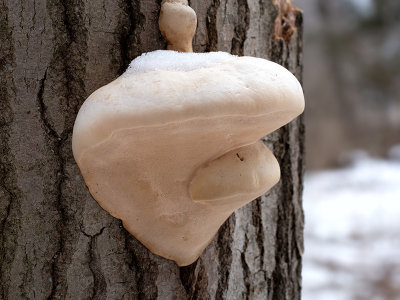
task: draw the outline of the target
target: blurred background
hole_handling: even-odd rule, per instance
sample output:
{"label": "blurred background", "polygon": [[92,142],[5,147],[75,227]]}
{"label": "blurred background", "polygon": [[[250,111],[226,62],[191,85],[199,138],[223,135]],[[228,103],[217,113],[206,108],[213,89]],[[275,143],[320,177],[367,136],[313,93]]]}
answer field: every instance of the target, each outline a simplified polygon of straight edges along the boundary
{"label": "blurred background", "polygon": [[307,172],[305,180],[304,205],[306,219],[305,236],[305,251],[303,273],[303,300],[319,299],[400,299],[400,0],[293,0],[293,4],[304,11],[305,28],[304,35],[304,88],[306,97],[307,155]]}

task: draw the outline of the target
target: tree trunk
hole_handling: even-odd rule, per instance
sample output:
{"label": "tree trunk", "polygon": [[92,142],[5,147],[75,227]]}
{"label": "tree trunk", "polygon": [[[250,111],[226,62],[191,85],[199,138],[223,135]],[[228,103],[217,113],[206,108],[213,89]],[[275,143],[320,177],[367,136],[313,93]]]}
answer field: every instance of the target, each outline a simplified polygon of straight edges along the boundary
{"label": "tree trunk", "polygon": [[[72,156],[71,139],[73,124],[80,105],[95,90],[120,75],[132,59],[144,52],[165,48],[166,44],[160,34],[157,23],[161,0],[61,0],[24,0],[18,1],[0,0],[0,209],[0,299],[299,299],[301,287],[301,257],[303,249],[303,216],[301,202],[303,167],[303,122],[300,118],[267,137],[264,142],[273,149],[281,165],[282,175],[280,183],[267,194],[237,211],[225,224],[198,261],[190,266],[179,268],[172,262],[152,254],[122,227],[121,222],[102,210],[90,196]],[[198,27],[194,42],[194,52],[223,51],[272,59],[285,66],[300,79],[302,70],[302,14],[283,0],[192,0],[190,4],[198,14]]]}

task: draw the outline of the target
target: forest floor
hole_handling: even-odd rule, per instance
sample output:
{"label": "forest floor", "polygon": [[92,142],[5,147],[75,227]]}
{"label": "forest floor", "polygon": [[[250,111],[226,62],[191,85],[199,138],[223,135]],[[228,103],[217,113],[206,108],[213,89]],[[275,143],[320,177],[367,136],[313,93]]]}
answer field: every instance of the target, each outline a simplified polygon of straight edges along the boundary
{"label": "forest floor", "polygon": [[374,159],[365,154],[357,155],[349,167],[308,173],[305,178],[304,207],[306,219],[305,234],[305,248],[303,272],[303,300],[353,299],[384,300],[400,300],[400,294],[400,150],[398,145],[397,150],[393,148],[391,158],[386,160]]}

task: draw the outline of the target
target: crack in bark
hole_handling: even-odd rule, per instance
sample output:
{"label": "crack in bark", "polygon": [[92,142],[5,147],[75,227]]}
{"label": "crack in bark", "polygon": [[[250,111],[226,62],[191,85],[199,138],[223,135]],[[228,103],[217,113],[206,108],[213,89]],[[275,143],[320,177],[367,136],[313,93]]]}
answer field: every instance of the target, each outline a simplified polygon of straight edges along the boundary
{"label": "crack in bark", "polygon": [[200,260],[195,260],[197,261],[188,266],[182,267],[179,268],[180,278],[180,280],[189,298],[192,295],[194,290],[197,279],[197,275],[198,275],[196,271]]}
{"label": "crack in bark", "polygon": [[[9,216],[10,216],[12,204],[17,197],[16,195],[8,185],[7,179],[10,175],[12,168],[11,164],[7,161],[7,154],[11,151],[7,145],[8,135],[6,131],[6,127],[2,125],[0,134],[1,140],[3,144],[1,148],[0,167],[0,186],[7,196],[8,197],[3,197],[8,200],[5,210],[5,214],[0,224],[0,239],[1,243],[0,252],[0,272],[2,269],[2,267],[5,260],[5,242],[4,233]],[[0,114],[4,114],[4,110],[0,110]],[[3,294],[3,288],[1,285],[0,289]],[[1,279],[1,273],[0,276]]]}
{"label": "crack in bark", "polygon": [[89,238],[89,249],[88,253],[89,261],[89,269],[91,272],[93,279],[93,287],[90,299],[98,299],[100,295],[104,295],[107,285],[104,277],[100,271],[97,271],[102,268],[100,267],[98,260],[95,254],[95,244],[97,239],[103,232],[107,227],[107,226],[102,227],[99,232],[93,235],[87,234],[80,225],[80,230],[85,236]]}
{"label": "crack in bark", "polygon": [[55,24],[61,27],[57,28],[61,33],[67,35],[65,39],[55,51],[53,58],[60,56],[65,80],[65,94],[64,96],[67,100],[67,115],[70,117],[65,119],[65,127],[59,136],[48,118],[46,106],[44,102],[44,94],[47,69],[39,90],[38,98],[41,121],[52,143],[53,152],[57,160],[58,167],[57,172],[55,205],[60,217],[57,225],[58,237],[58,249],[53,257],[51,267],[52,289],[48,299],[53,299],[59,291],[59,286],[61,286],[61,274],[63,274],[59,265],[62,259],[62,254],[64,253],[65,245],[64,236],[66,236],[66,224],[68,224],[69,219],[67,215],[67,210],[63,204],[63,195],[62,188],[66,178],[66,159],[63,154],[62,150],[68,140],[73,128],[73,123],[79,107],[79,98],[85,95],[76,87],[78,87],[84,91],[82,79],[74,77],[78,70],[73,65],[73,45],[78,44],[78,40],[82,35],[75,27],[79,23],[72,18],[76,12],[72,11],[77,7],[69,0],[64,0],[56,4],[61,10],[61,22]]}
{"label": "crack in bark", "polygon": [[239,19],[234,29],[234,35],[231,42],[231,53],[236,55],[243,56],[244,54],[244,46],[247,36],[247,32],[249,27],[250,17],[250,12],[247,0],[237,0],[238,4],[237,10],[237,14]]}
{"label": "crack in bark", "polygon": [[[276,265],[272,275],[274,283],[285,283],[283,284],[275,284],[273,288],[273,297],[280,299],[293,299],[294,295],[298,295],[296,291],[300,290],[299,283],[293,281],[287,282],[287,277],[294,273],[301,275],[301,269],[301,255],[298,253],[293,253],[293,241],[297,244],[296,231],[297,231],[296,214],[293,201],[295,201],[294,197],[294,184],[293,180],[289,175],[282,178],[281,190],[283,195],[281,199],[278,203],[278,214],[276,238],[276,250],[275,255]],[[293,134],[290,129],[290,125],[287,125],[281,129],[281,135],[280,144],[284,145],[278,154],[281,166],[285,168],[284,174],[292,174],[293,164],[290,149],[290,134]],[[296,254],[297,257],[293,257],[293,254]]]}
{"label": "crack in bark", "polygon": [[60,216],[60,220],[57,226],[57,230],[60,237],[58,243],[58,250],[55,255],[51,266],[52,290],[48,299],[50,299],[54,297],[57,285],[57,278],[56,265],[57,259],[60,255],[64,246],[64,242],[62,238],[63,234],[63,230],[62,227],[66,218],[65,209],[61,203],[62,201],[62,186],[65,176],[65,161],[62,155],[61,150],[63,143],[67,138],[67,134],[60,137],[50,123],[47,117],[47,109],[44,100],[45,83],[46,81],[48,69],[46,69],[43,77],[40,81],[39,91],[37,97],[37,103],[38,101],[40,119],[44,129],[50,141],[51,141],[54,154],[57,158],[58,165],[58,169],[56,170],[57,178],[55,185],[56,187],[56,206]]}
{"label": "crack in bark", "polygon": [[208,278],[202,258],[201,258],[191,265],[184,267],[180,267],[180,278],[181,282],[185,289],[187,295],[187,299],[194,300],[205,300],[210,299],[210,295],[207,292],[208,282]]}
{"label": "crack in bark", "polygon": [[185,289],[187,295],[187,299],[195,300],[200,299],[198,300],[203,300],[210,299],[210,294],[209,296],[207,292],[208,282],[208,278],[202,258],[200,258],[194,263],[188,266],[180,267],[180,280],[182,284]]}
{"label": "crack in bark", "polygon": [[[133,248],[131,244],[133,238],[130,234],[129,232],[124,229],[122,229],[125,237],[125,249],[129,256],[130,260],[128,264],[129,269],[135,274],[136,290],[135,296],[139,299],[146,299],[145,288],[144,272],[147,271],[142,269],[141,264],[141,263],[138,259],[135,252],[132,248]],[[147,248],[146,251],[148,251]]]}
{"label": "crack in bark", "polygon": [[[6,185],[5,180],[2,178],[7,175],[8,171],[7,173],[3,175],[0,181],[0,186],[9,194],[8,199],[8,203],[6,209],[6,213],[4,218],[2,221],[0,229],[0,234],[1,232],[0,239],[1,243],[0,252],[0,282],[2,281],[3,273],[3,266],[6,259],[5,254],[6,256],[5,238],[4,233],[9,216],[10,216],[12,203],[16,199],[16,195],[7,188]],[[5,284],[1,284],[0,287],[0,294],[2,298],[0,298],[1,299],[5,299]],[[2,170],[4,170],[3,167]]]}
{"label": "crack in bark", "polygon": [[190,295],[190,299],[195,300],[205,300],[210,299],[210,297],[207,292],[208,282],[208,278],[203,261],[200,259],[197,270],[196,279],[193,292]]}
{"label": "crack in bark", "polygon": [[218,9],[220,6],[220,0],[214,0],[212,4],[207,11],[206,26],[207,30],[208,42],[206,46],[205,52],[217,51],[218,47],[218,35],[217,24],[216,22]]}
{"label": "crack in bark", "polygon": [[218,235],[217,244],[219,264],[218,273],[219,271],[219,278],[217,290],[216,295],[216,299],[225,299],[225,292],[227,291],[229,282],[230,268],[232,264],[232,251],[231,247],[233,238],[233,233],[235,226],[235,215],[233,214],[224,224],[220,229]]}
{"label": "crack in bark", "polygon": [[[13,80],[12,74],[14,59],[13,54],[14,52],[12,30],[9,26],[9,20],[8,16],[9,12],[6,2],[2,1],[0,4],[0,188],[4,195],[0,201],[7,201],[5,208],[5,213],[0,223],[0,282],[4,282],[0,286],[0,299],[5,299],[9,289],[10,288],[5,277],[10,275],[4,266],[10,262],[10,258],[6,255],[15,256],[16,241],[15,243],[16,236],[12,234],[12,228],[7,226],[14,205],[18,195],[19,191],[15,181],[15,169],[12,163],[12,154],[9,145],[9,129],[14,117],[12,112],[11,103],[15,97],[15,84]],[[6,237],[15,240],[6,245]],[[20,223],[20,220],[14,220],[14,226]],[[6,232],[7,229],[11,229],[11,232]]]}
{"label": "crack in bark", "polygon": [[[24,255],[22,258],[22,263],[25,267],[26,266],[24,274],[22,276],[22,283],[30,282],[28,280],[28,274],[32,274],[32,270],[31,266],[26,250],[26,244],[24,247]],[[28,299],[29,297],[26,293],[25,287],[22,287],[22,295]]]}
{"label": "crack in bark", "polygon": [[[276,264],[272,275],[273,281],[277,283],[284,282],[287,272],[284,268],[287,264],[288,260],[287,253],[287,249],[290,229],[287,222],[288,216],[287,214],[289,210],[292,196],[292,191],[288,187],[290,179],[289,180],[286,176],[281,178],[281,188],[283,196],[278,203],[278,213],[276,237],[276,247],[275,258]],[[289,140],[289,129],[287,125],[280,130],[281,134],[279,144],[284,145],[283,149],[280,149],[279,153],[276,154],[280,165],[286,169],[286,174],[290,174],[291,166],[291,160],[289,154],[288,144]],[[275,284],[273,290],[273,297],[279,299],[287,299],[286,294],[286,286],[281,284]]]}
{"label": "crack in bark", "polygon": [[[256,240],[260,253],[260,270],[264,271],[264,251],[265,253],[264,245],[263,240],[264,242],[264,229],[262,219],[262,211],[261,204],[262,198],[257,198],[257,199],[253,201],[252,217],[253,225],[256,229]],[[263,272],[264,276],[265,280],[266,278],[266,272]]]}
{"label": "crack in bark", "polygon": [[258,3],[260,11],[260,16],[263,16],[265,11],[264,3],[263,0],[258,0]]}
{"label": "crack in bark", "polygon": [[140,39],[139,35],[135,33],[139,26],[143,24],[144,17],[140,11],[140,0],[125,0],[125,6],[124,10],[127,15],[128,19],[128,25],[121,25],[121,34],[119,38],[120,50],[120,54],[121,60],[120,67],[117,74],[122,74],[127,68],[134,57],[132,57],[132,45],[140,45]]}
{"label": "crack in bark", "polygon": [[[59,142],[61,139],[54,128],[52,126],[49,121],[47,117],[47,108],[44,102],[44,96],[45,82],[47,77],[48,69],[47,67],[46,69],[43,77],[40,81],[39,89],[37,97],[39,109],[40,119],[43,125],[45,131],[47,135],[49,135],[52,140]],[[58,146],[56,142],[55,148],[57,148],[59,145]]]}
{"label": "crack in bark", "polygon": [[[301,269],[302,227],[303,221],[298,222],[299,214],[303,217],[301,209],[301,203],[302,181],[304,169],[303,161],[304,149],[304,125],[301,117],[289,125],[287,125],[280,130],[280,139],[278,144],[283,146],[277,148],[275,154],[282,168],[282,174],[288,174],[281,178],[281,197],[277,209],[278,215],[276,236],[275,267],[272,276],[272,281],[270,285],[272,289],[272,297],[280,299],[297,299],[300,297],[301,283]],[[291,6],[290,14],[295,14],[296,18],[294,24],[297,32],[296,39],[292,39],[293,33],[286,32],[284,37],[275,35],[272,44],[272,59],[293,72],[301,82],[302,64],[299,51],[302,52],[302,12]],[[291,151],[291,135],[295,135],[300,146],[299,150]],[[289,64],[293,61],[291,48],[293,44],[296,48],[295,55],[295,67]],[[279,11],[276,19],[277,21],[283,13]],[[294,201],[298,202],[300,209],[296,210],[296,204]],[[296,185],[293,176],[299,177]],[[299,197],[294,198],[295,191]]]}
{"label": "crack in bark", "polygon": [[[303,238],[304,224],[304,213],[302,209],[302,205],[303,185],[299,183],[298,189],[298,194],[300,198],[299,200],[300,212],[301,224],[303,225],[300,229],[296,228],[296,248],[300,257],[301,257],[304,251],[304,242]],[[297,165],[298,167],[297,174],[299,182],[303,182],[304,178],[305,164],[304,160],[305,154],[304,144],[301,144],[299,148],[299,153]],[[298,130],[297,134],[301,140],[305,140],[304,116],[302,114],[297,122]]]}
{"label": "crack in bark", "polygon": [[251,272],[246,261],[245,254],[246,251],[248,246],[249,241],[248,238],[247,233],[245,233],[244,238],[245,238],[243,248],[241,252],[241,262],[243,273],[243,278],[246,290],[246,292],[244,296],[246,297],[245,299],[249,300],[251,295],[251,289],[250,280]]}
{"label": "crack in bark", "polygon": [[[299,81],[302,83],[303,65],[302,58],[301,54],[303,53],[303,15],[301,11],[297,11],[295,24],[297,29],[298,41],[296,57],[296,68],[298,73],[295,74]],[[302,209],[302,205],[303,185],[299,184],[298,188],[299,202],[301,216],[301,222],[303,225],[300,230],[296,230],[296,243],[299,257],[303,255],[304,249],[303,231],[304,229],[304,214]],[[304,179],[305,167],[305,143],[299,143],[299,153],[297,159],[297,170],[298,182],[302,183]],[[305,141],[305,134],[304,113],[297,119],[297,136],[300,141]]]}
{"label": "crack in bark", "polygon": [[[305,152],[302,144],[304,140],[304,127],[301,117],[289,125],[281,129],[281,137],[280,144],[283,146],[279,155],[281,161],[280,164],[286,170],[281,172],[289,175],[282,178],[281,192],[283,196],[281,201],[278,204],[277,240],[276,263],[276,267],[273,273],[273,279],[275,283],[281,282],[288,277],[293,279],[284,285],[279,284],[275,284],[273,288],[273,297],[278,297],[284,299],[293,299],[295,296],[300,297],[299,292],[301,283],[300,279],[294,281],[294,276],[301,279],[302,233],[303,229],[302,227],[303,221],[297,222],[300,213],[303,218],[301,209],[297,212],[295,200],[301,208],[301,196],[303,172],[303,167],[302,156]],[[291,70],[298,78],[302,71],[297,69],[301,61],[299,57],[299,53],[296,53],[294,70],[290,63],[292,61],[290,48],[293,43],[299,47],[297,51],[301,51],[302,43],[302,37],[301,33],[296,36],[296,40],[286,40],[282,38],[276,40],[279,51],[279,63]],[[299,141],[300,147],[297,154],[291,152],[290,136],[296,135],[296,139]],[[300,11],[296,10],[296,20],[295,24],[301,28],[302,20],[302,15]],[[299,184],[295,186],[294,176],[297,174]],[[298,198],[294,198],[295,192],[298,192]]]}
{"label": "crack in bark", "polygon": [[136,285],[136,290],[134,293],[135,299],[157,299],[159,295],[158,294],[157,286],[156,282],[158,277],[159,266],[157,262],[153,260],[152,255],[149,250],[145,247],[135,238],[127,231],[125,229],[123,230],[125,237],[125,249],[129,256],[130,260],[131,261],[127,264],[136,277],[135,279]]}
{"label": "crack in bark", "polygon": [[[5,178],[7,174],[6,168],[4,166],[3,162],[0,162],[0,169],[2,172],[0,179],[0,187],[2,187],[4,192],[5,191],[8,195],[8,203],[6,206],[6,210],[5,208],[6,213],[2,221],[0,227],[0,231],[2,235],[3,233],[5,228],[5,224],[6,224],[11,211],[12,198],[13,199],[15,199],[15,194],[8,189],[6,185]],[[2,250],[1,252],[2,256],[4,255],[3,251],[4,247],[4,244],[1,249]],[[2,264],[0,262],[0,269],[1,271],[1,266]],[[4,260],[4,256],[1,260],[2,261]],[[3,235],[1,239],[3,242]]]}

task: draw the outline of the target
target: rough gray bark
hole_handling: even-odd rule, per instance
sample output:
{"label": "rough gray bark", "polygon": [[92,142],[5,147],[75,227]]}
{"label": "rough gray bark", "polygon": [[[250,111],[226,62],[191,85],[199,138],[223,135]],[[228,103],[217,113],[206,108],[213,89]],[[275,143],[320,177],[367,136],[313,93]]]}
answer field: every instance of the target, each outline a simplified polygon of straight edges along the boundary
{"label": "rough gray bark", "polygon": [[[80,106],[90,93],[118,76],[132,59],[144,52],[165,48],[165,42],[159,34],[157,23],[161,0],[61,0],[0,0],[0,286],[0,299],[296,299],[300,299],[303,220],[301,200],[303,165],[303,124],[302,117],[264,139],[279,159],[282,170],[282,180],[271,192],[236,212],[227,222],[199,260],[191,266],[179,268],[172,262],[152,254],[123,229],[120,222],[104,212],[90,196],[72,156],[71,137],[74,120]],[[198,52],[221,50],[241,55],[249,55],[272,59],[288,68],[300,79],[302,71],[302,14],[282,0],[192,0],[190,4],[197,11],[199,22],[193,48]]]}

